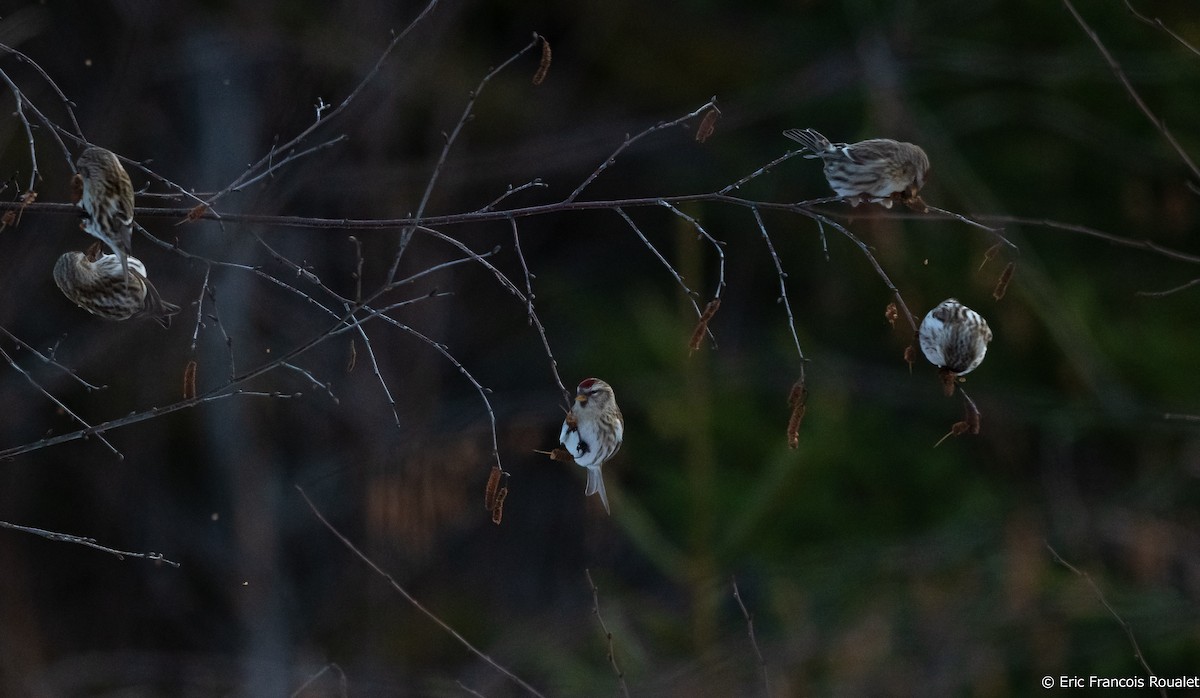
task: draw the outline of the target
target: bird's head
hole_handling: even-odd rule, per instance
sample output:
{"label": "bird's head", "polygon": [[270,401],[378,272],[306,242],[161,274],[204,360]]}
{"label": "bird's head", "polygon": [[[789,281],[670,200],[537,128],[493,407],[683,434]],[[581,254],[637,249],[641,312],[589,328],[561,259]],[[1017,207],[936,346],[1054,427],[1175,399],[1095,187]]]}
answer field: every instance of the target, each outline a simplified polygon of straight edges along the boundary
{"label": "bird's head", "polygon": [[612,388],[605,382],[596,378],[587,378],[578,385],[577,389],[576,402],[581,406],[587,406],[591,400],[597,406],[602,406],[608,402],[613,396]]}

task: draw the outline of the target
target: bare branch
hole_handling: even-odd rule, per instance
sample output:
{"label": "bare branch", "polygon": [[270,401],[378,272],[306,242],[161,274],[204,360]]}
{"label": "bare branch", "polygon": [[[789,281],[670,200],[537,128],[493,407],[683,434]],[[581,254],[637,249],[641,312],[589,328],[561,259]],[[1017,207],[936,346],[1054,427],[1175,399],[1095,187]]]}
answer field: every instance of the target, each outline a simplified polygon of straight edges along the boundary
{"label": "bare branch", "polygon": [[618,156],[635,143],[646,136],[658,131],[680,125],[707,112],[711,108],[716,108],[716,100],[714,96],[701,107],[670,122],[662,122],[633,136],[627,136],[621,145],[604,161],[565,199],[563,203],[573,203],[585,189],[609,167],[614,164]]}
{"label": "bare branch", "polygon": [[535,296],[532,287],[532,277],[526,259],[521,248],[519,231],[515,219],[509,219],[513,234],[515,250],[525,278],[526,290],[526,306],[529,323],[535,327],[538,332],[550,363],[551,372],[564,397],[564,402],[569,404],[571,400],[570,393],[564,385],[558,370],[558,364],[552,353],[545,329],[535,310],[533,303]]}
{"label": "bare branch", "polygon": [[625,697],[629,698],[630,694],[623,674],[615,658],[613,635],[608,629],[599,610],[598,597],[598,589],[593,580],[589,569],[585,568],[585,574],[593,595],[593,604],[592,613],[596,617],[607,642],[607,658],[618,679],[620,688]]}
{"label": "bare branch", "polygon": [[323,667],[317,672],[311,676],[291,694],[291,698],[295,698],[311,685],[332,669],[338,676],[339,695],[343,698],[347,698],[349,694],[347,677],[339,665],[331,662]]}
{"label": "bare branch", "polygon": [[393,578],[358,548],[325,518],[301,487],[296,485],[297,490],[317,519],[350,551],[381,577],[411,605],[441,628],[473,654],[488,664],[532,695],[544,698],[541,693],[486,654],[479,650],[448,624],[424,606]]}
{"label": "bare branch", "polygon": [[1161,120],[1157,117],[1141,97],[1125,74],[1121,66],[1109,52],[1097,34],[1086,22],[1069,0],[1061,0],[1079,25],[1093,42],[1117,78],[1138,107],[1152,124],[1163,136],[1172,147],[1197,180],[1200,181],[1200,170]]}
{"label": "bare branch", "polygon": [[1112,234],[1082,225],[1066,223],[1045,219],[1038,219],[1013,216],[982,215],[976,217],[982,220],[991,220],[1007,224],[1036,226],[1078,233],[1107,241],[1117,245],[1150,251],[1173,260],[1200,264],[1200,256],[1172,249],[1146,239],[1135,239]]}
{"label": "bare branch", "polygon": [[1200,57],[1200,50],[1174,31],[1165,26],[1161,19],[1157,18],[1149,18],[1137,11],[1128,0],[1125,0],[1126,7],[1133,16],[1146,24],[1157,27],[1177,41],[1194,54]]}
{"label": "bare branch", "polygon": [[696,219],[665,200],[660,200],[660,204],[676,215],[684,219],[694,227],[700,237],[704,238],[712,245],[718,256],[719,263],[718,268],[718,282],[712,298],[720,298],[726,284],[725,279],[725,256],[723,248],[725,243],[712,237]]}
{"label": "bare branch", "polygon": [[124,551],[112,548],[99,544],[95,539],[50,531],[43,529],[14,524],[4,521],[0,521],[0,527],[36,535],[54,541],[71,543],[81,545],[114,555],[119,559],[130,557],[144,559],[167,564],[178,569],[180,564],[166,558],[158,552],[143,553]]}
{"label": "bare branch", "polygon": [[306,139],[319,127],[341,114],[379,73],[387,60],[398,45],[415,27],[431,13],[439,0],[431,0],[424,8],[400,33],[395,35],[372,67],[337,107],[331,110],[279,148],[274,148],[222,190],[210,197],[205,203],[211,205],[229,193],[244,185],[260,170],[265,166],[269,166],[277,150],[282,151],[290,151]]}
{"label": "bare branch", "polygon": [[757,642],[754,628],[753,617],[749,612],[740,594],[735,577],[731,577],[731,583],[733,596],[739,607],[747,624],[747,629],[750,641],[761,669],[762,675],[764,694],[769,698],[771,694],[769,675],[766,662]]}
{"label": "bare branch", "polygon": [[811,214],[818,223],[823,223],[832,227],[856,245],[866,257],[878,275],[892,292],[898,306],[904,313],[911,328],[914,333],[918,332],[918,327],[914,317],[899,291],[866,244],[844,226],[824,216]]}
{"label": "bare branch", "polygon": [[0,327],[0,333],[7,337],[20,347],[30,352],[43,362],[53,366],[69,376],[87,390],[99,390],[106,389],[108,386],[98,386],[91,383],[78,376],[76,371],[60,363],[52,357],[53,351],[50,356],[42,353],[18,337],[14,335],[1,325]]}
{"label": "bare branch", "polygon": [[[754,179],[770,172],[773,167],[804,152],[805,150],[801,149],[788,152],[764,165],[749,174],[719,190],[718,194],[726,195],[740,188]],[[841,197],[830,197],[821,201],[823,203],[841,201]]]}
{"label": "bare branch", "polygon": [[397,252],[387,278],[390,282],[395,277],[401,260],[416,226],[421,220],[433,190],[438,180],[443,166],[453,145],[472,114],[476,100],[492,78],[542,41],[541,37],[535,33],[531,42],[484,75],[475,89],[470,94],[459,120],[446,138],[441,152],[427,183],[415,213],[413,225],[402,231]]}
{"label": "bare branch", "polygon": [[649,240],[623,209],[617,207],[616,212],[621,216],[642,242],[655,256],[673,276],[679,286],[683,289],[697,316],[700,317],[703,312],[695,299],[699,294],[688,287],[682,276]]}
{"label": "bare branch", "polygon": [[779,280],[780,294],[777,301],[783,304],[787,317],[789,329],[801,361],[800,374],[802,382],[804,379],[804,365],[806,358],[800,344],[795,324],[795,320],[787,294],[786,281],[787,275],[771,240],[760,213],[757,207],[750,207],[761,234],[767,246]]}
{"label": "bare branch", "polygon": [[[91,425],[43,387],[33,376],[16,362],[6,350],[0,347],[0,356],[32,386],[85,429],[91,429]],[[98,434],[98,439],[121,461],[125,456],[102,435]]]}
{"label": "bare branch", "polygon": [[[1123,629],[1134,651],[1134,655],[1149,676],[1155,676],[1155,672],[1149,667],[1130,625],[1124,620],[1110,604],[1099,587],[1088,573],[1077,568],[1061,557],[1048,541],[1044,543],[1056,561],[1072,572],[1085,580],[1096,597]],[[1160,687],[1159,692],[1165,698],[1167,693],[1165,688]]]}

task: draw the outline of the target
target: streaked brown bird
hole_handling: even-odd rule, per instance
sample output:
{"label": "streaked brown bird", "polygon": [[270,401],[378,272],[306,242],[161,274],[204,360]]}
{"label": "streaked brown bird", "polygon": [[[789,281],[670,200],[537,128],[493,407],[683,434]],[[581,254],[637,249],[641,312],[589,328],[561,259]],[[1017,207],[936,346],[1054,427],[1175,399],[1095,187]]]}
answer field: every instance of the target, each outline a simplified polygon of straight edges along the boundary
{"label": "streaked brown bird", "polygon": [[100,254],[102,247],[97,242],[86,253],[75,251],[61,255],[55,265],[53,272],[55,283],[67,298],[86,311],[103,319],[117,321],[133,318],[147,317],[155,319],[164,327],[170,326],[172,316],[179,312],[179,307],[163,300],[148,279],[145,265],[135,257],[127,256],[128,274],[124,272],[120,258],[115,254]]}
{"label": "streaked brown bird", "polygon": [[81,198],[78,203],[83,212],[82,229],[105,244],[118,257],[123,272],[128,274],[130,270],[128,260],[131,250],[132,227],[134,210],[134,191],[128,174],[114,153],[103,148],[93,146],[86,148],[75,163],[82,182]]}
{"label": "streaked brown bird", "polygon": [[965,375],[978,367],[984,358],[993,335],[986,321],[975,311],[962,304],[953,297],[943,301],[930,311],[921,322],[918,334],[919,342],[923,353],[932,364],[957,376]]}
{"label": "streaked brown bird", "polygon": [[832,143],[823,135],[812,129],[789,129],[782,134],[803,145],[810,153],[806,158],[821,158],[824,163],[824,172],[829,184],[836,194],[856,206],[861,202],[876,202],[890,209],[894,200],[909,204],[919,203],[918,194],[924,184],[930,168],[928,157],[922,149],[914,144],[887,139],[871,139],[852,144]]}

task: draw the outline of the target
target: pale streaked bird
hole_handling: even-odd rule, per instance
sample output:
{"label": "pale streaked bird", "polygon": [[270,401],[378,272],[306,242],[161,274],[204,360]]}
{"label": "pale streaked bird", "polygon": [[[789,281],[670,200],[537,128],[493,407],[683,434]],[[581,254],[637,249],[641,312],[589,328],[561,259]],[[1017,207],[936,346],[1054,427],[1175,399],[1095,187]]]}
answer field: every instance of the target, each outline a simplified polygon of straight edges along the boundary
{"label": "pale streaked bird", "polygon": [[55,283],[67,298],[86,311],[103,319],[117,321],[133,318],[148,317],[155,319],[164,327],[169,327],[173,315],[179,312],[179,307],[163,300],[148,279],[145,265],[135,257],[127,257],[128,274],[124,273],[120,259],[114,254],[100,254],[100,244],[95,244],[86,254],[78,251],[65,253],[58,258],[53,271]]}
{"label": "pale streaked bird", "polygon": [[575,399],[560,432],[560,442],[577,464],[587,470],[586,495],[598,494],[606,511],[610,513],[601,468],[621,447],[623,436],[623,417],[615,399],[613,389],[604,381],[594,378],[587,378],[579,384]]}
{"label": "pale streaked bird", "polygon": [[965,306],[955,299],[951,298],[940,303],[927,314],[921,323],[918,334],[920,346],[927,359],[936,366],[957,376],[965,375],[978,367],[984,358],[993,335],[986,321],[975,311]]}
{"label": "pale streaked bird", "polygon": [[824,164],[824,173],[829,184],[836,194],[856,206],[861,202],[876,202],[890,209],[895,199],[905,203],[918,203],[917,196],[924,184],[930,168],[928,157],[922,149],[914,144],[887,139],[871,139],[852,144],[832,143],[823,135],[812,129],[789,129],[782,134],[803,145],[810,153],[805,158],[820,158]]}
{"label": "pale streaked bird", "polygon": [[82,181],[82,193],[78,204],[83,212],[82,229],[105,244],[119,259],[123,273],[129,273],[128,257],[131,251],[132,228],[134,208],[134,191],[129,176],[114,153],[103,148],[93,146],[85,149],[76,162],[76,166]]}

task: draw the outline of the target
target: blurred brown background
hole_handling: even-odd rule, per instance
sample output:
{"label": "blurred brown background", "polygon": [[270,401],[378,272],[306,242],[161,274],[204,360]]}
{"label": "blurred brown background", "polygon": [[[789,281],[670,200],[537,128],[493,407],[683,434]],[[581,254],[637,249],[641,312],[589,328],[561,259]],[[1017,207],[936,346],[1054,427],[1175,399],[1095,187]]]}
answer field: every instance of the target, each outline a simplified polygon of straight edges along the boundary
{"label": "blurred brown background", "polygon": [[[567,387],[593,374],[613,383],[627,420],[625,447],[605,469],[614,516],[583,496],[583,473],[531,453],[557,438],[563,401],[524,306],[478,264],[443,269],[387,296],[393,302],[447,291],[390,313],[400,323],[444,345],[490,391],[510,493],[501,527],[480,506],[492,452],[488,414],[472,385],[434,349],[395,325],[367,324],[379,378],[360,338],[341,334],[292,361],[297,370],[277,369],[243,387],[298,397],[231,397],[106,433],[122,460],[93,437],[0,462],[0,521],[88,536],[120,550],[162,552],[178,569],[0,529],[0,694],[18,696],[318,696],[357,695],[522,695],[519,689],[415,610],[322,526],[298,494],[296,484],[360,548],[463,636],[546,695],[611,695],[619,691],[584,572],[590,569],[621,668],[633,695],[763,695],[763,680],[729,581],[736,576],[767,664],[772,695],[1039,694],[1043,675],[1144,675],[1124,632],[1082,579],[1055,561],[1046,544],[1092,576],[1162,677],[1200,671],[1200,437],[1194,420],[1164,420],[1163,413],[1200,414],[1199,290],[1146,298],[1200,276],[1195,263],[1041,226],[1006,226],[1019,251],[982,265],[993,238],[960,222],[866,215],[844,222],[870,246],[917,315],[955,295],[987,317],[997,339],[966,387],[981,409],[983,433],[935,443],[962,415],[962,401],[943,397],[933,368],[901,361],[907,335],[883,320],[890,293],[852,242],[799,216],[766,214],[807,358],[809,401],[797,451],[786,448],[787,394],[799,371],[770,254],[748,209],[709,203],[685,208],[726,244],[726,291],[712,327],[720,347],[686,351],[696,316],[673,278],[613,210],[561,213],[518,221],[539,311]],[[512,206],[561,200],[630,134],[692,111],[716,94],[723,114],[707,144],[693,140],[694,126],[658,131],[626,152],[584,195],[596,199],[713,192],[787,151],[784,127],[815,127],[837,141],[886,135],[923,144],[935,169],[925,200],[953,211],[1058,220],[1194,253],[1200,241],[1188,169],[1133,103],[1067,9],[1055,2],[440,2],[350,106],[306,142],[348,137],[219,202],[219,212],[388,219],[414,212],[444,142],[481,77],[541,32],[555,50],[547,82],[534,88],[535,50],[489,83],[443,168],[428,214],[469,212],[535,177],[549,185],[513,196]],[[339,105],[423,4],[360,2],[0,3],[0,43],[29,55],[70,98],[85,136],[196,192],[220,190],[271,149],[313,123],[319,102]],[[328,330],[334,319],[300,295],[249,271],[202,260],[252,265],[339,311],[339,305],[275,258],[305,264],[338,294],[354,295],[355,235],[364,245],[364,289],[379,285],[395,253],[397,233],[141,218],[151,233],[202,259],[187,259],[138,235],[133,244],[165,298],[185,307],[172,328],[94,320],[61,297],[49,274],[57,254],[89,245],[72,215],[31,212],[0,234],[0,326],[105,389],[90,391],[5,338],[0,344],[41,385],[93,424],[180,400],[184,366],[194,358],[201,393]],[[1200,155],[1200,57],[1115,3],[1080,8],[1187,153]],[[10,365],[0,367],[0,450],[78,427]],[[718,282],[714,251],[671,213],[654,207],[627,211],[705,302]],[[817,163],[794,158],[739,192],[752,199],[795,202],[828,194]],[[27,140],[8,91],[0,127],[4,196],[16,200],[31,174]],[[523,286],[508,222],[440,227],[478,252]],[[30,102],[67,127],[61,102],[32,68],[7,55],[0,66]],[[69,162],[39,129],[40,202],[68,201]],[[1179,3],[1138,2],[1138,9],[1199,44],[1200,22]],[[453,246],[419,235],[403,260],[402,277],[457,257]],[[131,168],[140,206],[189,206],[148,196],[164,188]],[[1004,262],[1017,261],[1016,278],[1002,302],[990,295]],[[212,289],[193,343],[206,271]]]}

